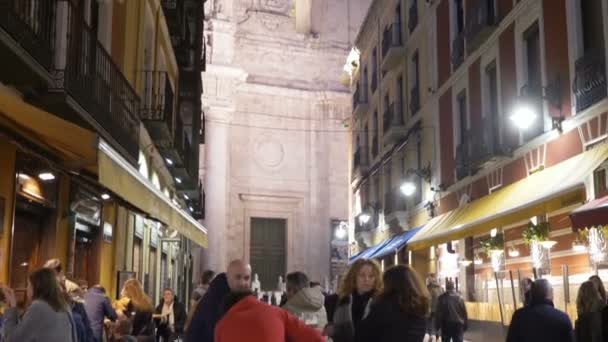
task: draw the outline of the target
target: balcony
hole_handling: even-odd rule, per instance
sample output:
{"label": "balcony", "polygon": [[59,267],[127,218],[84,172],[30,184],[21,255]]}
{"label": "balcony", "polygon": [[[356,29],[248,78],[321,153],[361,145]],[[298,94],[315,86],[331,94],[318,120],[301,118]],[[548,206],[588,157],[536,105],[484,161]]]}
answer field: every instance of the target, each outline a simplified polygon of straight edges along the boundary
{"label": "balcony", "polygon": [[194,219],[199,220],[204,219],[205,215],[205,193],[203,189],[202,185],[199,181],[198,185],[192,193],[192,196],[188,195],[189,194],[181,193],[185,200],[188,205],[190,213]]}
{"label": "balcony", "polygon": [[573,91],[576,97],[576,108],[577,112],[584,111],[607,96],[605,54],[595,51],[589,51],[575,62],[575,78],[573,84]]}
{"label": "balcony", "polygon": [[471,16],[467,15],[467,19],[465,31],[466,33],[466,42],[467,50],[469,54],[479,47],[492,33],[498,23],[498,18],[496,14],[496,10],[494,4],[494,0],[479,0],[467,11],[471,11]]}
{"label": "balcony", "polygon": [[421,109],[420,98],[420,94],[419,85],[416,85],[411,89],[410,94],[410,112],[412,116],[416,114]]}
{"label": "balcony", "polygon": [[471,159],[469,163],[474,171],[485,167],[490,164],[506,158],[509,152],[507,147],[500,142],[500,137],[501,135],[495,118],[488,115],[483,120],[483,128],[470,137],[471,141],[470,145]]}
{"label": "balcony", "polygon": [[367,87],[365,85],[361,87],[357,87],[353,96],[353,110],[354,116],[364,116],[367,112],[369,108],[368,97]]}
{"label": "balcony", "polygon": [[452,52],[451,57],[452,67],[454,71],[462,64],[464,60],[465,46],[465,39],[463,33],[459,33],[453,41],[452,44]]}
{"label": "balcony", "polygon": [[170,147],[173,142],[173,136],[175,124],[175,99],[174,92],[167,73],[162,71],[143,71],[144,85],[144,97],[141,110],[141,118],[155,143],[162,148]]}
{"label": "balcony", "polygon": [[456,176],[457,180],[461,180],[473,174],[472,169],[471,163],[470,142],[469,138],[465,137],[463,142],[457,146],[456,151],[455,160],[456,172]]}
{"label": "balcony", "polygon": [[418,23],[418,14],[417,1],[413,1],[412,4],[409,9],[409,15],[408,26],[410,34],[414,31]]}
{"label": "balcony", "polygon": [[368,154],[368,150],[366,146],[358,147],[353,157],[353,178],[363,177],[362,176],[367,173],[369,166]]}
{"label": "balcony", "polygon": [[396,188],[385,194],[384,203],[384,208],[385,222],[390,223],[390,222],[400,218],[405,218],[407,210],[407,202],[406,197],[402,194],[400,189]]}
{"label": "balcony", "polygon": [[59,0],[13,0],[0,2],[0,55],[2,59],[3,68],[0,72],[0,81],[6,84],[13,85],[22,90],[25,85],[35,89],[45,89],[52,81],[51,74],[54,64],[54,49],[56,18],[56,9]]}
{"label": "balcony", "polygon": [[372,148],[371,150],[372,158],[375,159],[378,157],[379,151],[378,137],[377,135],[373,137],[372,142]]}
{"label": "balcony", "polygon": [[382,44],[382,54],[383,58],[382,67],[382,71],[387,71],[396,67],[400,63],[405,60],[405,49],[403,44],[401,28],[401,22],[395,21],[392,25],[384,30]]}
{"label": "balcony", "polygon": [[195,198],[198,184],[199,182],[198,165],[198,159],[199,155],[198,151],[199,145],[192,143],[188,134],[186,134],[186,129],[190,126],[181,126],[185,128],[181,130],[176,130],[176,134],[174,150],[180,155],[181,159],[179,163],[175,163],[170,169],[171,173],[176,180],[176,188],[179,194],[187,196],[191,198]]}
{"label": "balcony", "polygon": [[64,17],[58,19],[58,25],[63,25],[62,29],[58,29],[57,46],[67,46],[65,55],[57,54],[55,78],[55,83],[43,100],[43,105],[58,114],[85,126],[90,126],[117,149],[132,163],[136,165],[139,151],[140,99],[112,58],[97,39],[97,35],[89,26],[76,8],[68,1],[62,1],[57,5]]}
{"label": "balcony", "polygon": [[201,96],[202,92],[202,80],[199,72],[195,72],[183,70],[180,70],[179,79],[179,95],[181,99],[184,99],[200,101]]}
{"label": "balcony", "polygon": [[374,69],[372,73],[371,86],[371,90],[372,96],[376,94],[376,91],[378,87],[378,74],[376,69],[374,65]]}
{"label": "balcony", "polygon": [[398,142],[407,135],[407,129],[404,122],[403,118],[402,105],[398,101],[394,104],[391,104],[389,108],[385,111],[384,115],[383,120],[384,127],[383,128],[384,132],[383,139],[385,145]]}

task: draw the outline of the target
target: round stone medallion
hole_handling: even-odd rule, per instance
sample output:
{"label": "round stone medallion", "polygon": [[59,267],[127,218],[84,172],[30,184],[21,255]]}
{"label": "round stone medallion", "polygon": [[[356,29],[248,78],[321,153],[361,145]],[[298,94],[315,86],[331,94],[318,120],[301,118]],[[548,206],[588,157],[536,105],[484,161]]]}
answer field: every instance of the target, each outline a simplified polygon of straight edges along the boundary
{"label": "round stone medallion", "polygon": [[285,155],[284,148],[281,142],[277,141],[273,139],[264,139],[259,141],[255,145],[255,153],[254,151],[255,160],[262,166],[268,168],[274,169],[279,167],[283,161]]}

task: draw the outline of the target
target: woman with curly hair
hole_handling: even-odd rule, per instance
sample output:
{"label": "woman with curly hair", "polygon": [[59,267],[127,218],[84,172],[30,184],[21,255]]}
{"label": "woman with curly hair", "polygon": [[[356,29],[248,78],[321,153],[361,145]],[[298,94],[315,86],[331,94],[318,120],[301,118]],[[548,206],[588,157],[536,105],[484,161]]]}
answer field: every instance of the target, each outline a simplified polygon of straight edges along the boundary
{"label": "woman with curly hair", "polygon": [[383,278],[384,288],[372,305],[370,313],[360,324],[355,340],[359,342],[374,342],[423,341],[426,331],[426,320],[430,307],[430,295],[423,281],[411,267],[403,265],[399,265],[391,268],[385,272]]}
{"label": "woman with curly hair", "polygon": [[126,318],[132,320],[133,330],[133,335],[137,337],[138,341],[154,341],[154,328],[153,317],[154,307],[150,298],[145,294],[139,281],[135,279],[129,279],[124,284],[121,294],[122,298],[119,302],[127,303],[122,312]]}
{"label": "woman with curly hair", "polygon": [[338,292],[339,297],[337,306],[333,315],[333,321],[326,331],[328,335],[332,338],[334,342],[352,342],[355,338],[361,322],[369,313],[371,301],[382,289],[382,278],[380,266],[375,260],[359,259],[353,263],[345,276]]}

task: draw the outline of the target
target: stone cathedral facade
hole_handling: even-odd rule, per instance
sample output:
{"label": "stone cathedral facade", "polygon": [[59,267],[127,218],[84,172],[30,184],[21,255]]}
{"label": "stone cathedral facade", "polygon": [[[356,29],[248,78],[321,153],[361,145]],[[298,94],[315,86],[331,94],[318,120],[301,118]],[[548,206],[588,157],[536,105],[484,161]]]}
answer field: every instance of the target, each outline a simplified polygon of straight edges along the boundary
{"label": "stone cathedral facade", "polygon": [[206,195],[206,213],[204,224],[209,229],[209,249],[202,253],[203,266],[221,272],[232,258],[242,258],[250,262],[265,287],[273,287],[279,274],[296,270],[306,271],[313,280],[322,281],[330,275],[330,241],[332,237],[332,220],[348,220],[349,210],[349,145],[350,135],[345,127],[351,108],[349,88],[340,82],[344,64],[371,0],[207,0],[205,38],[207,69],[203,76],[204,145],[201,151],[201,179]]}

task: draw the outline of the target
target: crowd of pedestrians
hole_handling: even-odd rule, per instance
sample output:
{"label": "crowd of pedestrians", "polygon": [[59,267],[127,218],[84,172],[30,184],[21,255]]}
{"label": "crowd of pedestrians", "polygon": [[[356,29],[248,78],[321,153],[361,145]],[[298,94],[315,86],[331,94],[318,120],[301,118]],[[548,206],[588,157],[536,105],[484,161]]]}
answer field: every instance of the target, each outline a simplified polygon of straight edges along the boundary
{"label": "crowd of pedestrians", "polygon": [[[337,293],[327,294],[303,272],[287,273],[285,294],[280,306],[265,304],[252,290],[252,276],[250,266],[240,260],[231,261],[225,273],[205,272],[189,303],[180,302],[171,288],[163,289],[159,305],[154,308],[152,299],[147,296],[138,280],[130,279],[123,284],[118,301],[111,302],[102,286],[70,281],[65,276],[60,262],[53,258],[42,268],[29,275],[27,286],[27,305],[18,305],[14,291],[6,286],[0,286],[5,308],[0,342],[114,342],[154,341],[159,342],[370,342],[425,341],[462,342],[468,326],[466,306],[453,281],[446,280],[444,289],[432,273],[425,280],[407,264],[394,266],[383,272],[376,261],[363,259],[355,261],[341,280]],[[605,287],[597,275],[581,284],[576,301],[577,319],[573,328],[569,316],[554,307],[552,286],[548,279],[524,279],[522,283],[524,306],[514,312],[508,330],[506,342],[548,341],[565,342],[608,342],[608,311]]]}

